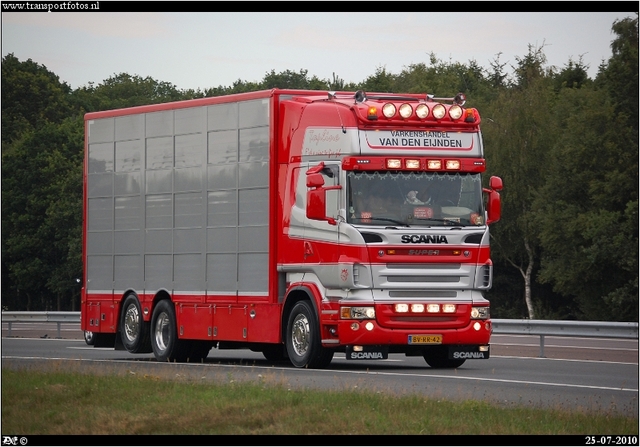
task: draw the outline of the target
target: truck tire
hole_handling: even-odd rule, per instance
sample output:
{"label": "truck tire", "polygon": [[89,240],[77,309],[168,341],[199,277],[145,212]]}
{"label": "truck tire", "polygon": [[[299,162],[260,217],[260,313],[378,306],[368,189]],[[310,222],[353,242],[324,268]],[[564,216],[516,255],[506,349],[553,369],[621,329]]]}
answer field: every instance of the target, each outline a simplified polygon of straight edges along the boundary
{"label": "truck tire", "polygon": [[425,351],[424,358],[426,362],[431,368],[438,369],[450,369],[457,368],[464,364],[466,360],[464,359],[448,359],[448,349],[444,346],[439,346]]}
{"label": "truck tire", "polygon": [[295,304],[289,316],[288,321],[285,340],[288,357],[293,365],[300,368],[323,368],[329,365],[333,357],[334,351],[322,347],[320,337],[319,324],[310,302],[305,300]]}
{"label": "truck tire", "polygon": [[91,346],[94,345],[95,341],[95,334],[91,331],[84,331],[84,339],[86,343],[86,344]]}
{"label": "truck tire", "polygon": [[153,352],[156,359],[161,362],[185,362],[189,354],[186,344],[182,341],[178,339],[175,311],[173,304],[170,300],[166,299],[157,303],[152,314],[151,323],[151,343]]}
{"label": "truck tire", "polygon": [[212,343],[207,341],[197,340],[190,340],[181,342],[188,347],[187,361],[193,363],[201,363],[207,358],[210,351],[212,347]]}
{"label": "truck tire", "polygon": [[288,358],[286,348],[283,344],[274,344],[272,345],[268,345],[263,348],[262,353],[266,360],[274,362],[286,361]]}
{"label": "truck tire", "polygon": [[122,310],[120,322],[120,332],[122,343],[127,351],[133,353],[147,353],[151,352],[149,324],[144,321],[139,300],[134,294],[128,294],[125,298]]}

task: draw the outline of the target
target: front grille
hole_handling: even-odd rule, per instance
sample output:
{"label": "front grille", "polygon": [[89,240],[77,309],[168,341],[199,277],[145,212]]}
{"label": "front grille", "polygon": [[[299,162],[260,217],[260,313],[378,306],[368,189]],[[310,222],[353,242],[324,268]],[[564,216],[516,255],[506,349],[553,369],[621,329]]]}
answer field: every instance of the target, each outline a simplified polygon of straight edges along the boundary
{"label": "front grille", "polygon": [[389,297],[394,298],[419,298],[417,299],[426,298],[456,298],[458,294],[457,291],[442,291],[438,290],[434,291],[420,290],[415,291],[409,290],[393,290],[389,292]]}
{"label": "front grille", "polygon": [[390,276],[390,274],[387,278],[387,282],[391,283],[396,282],[408,283],[419,282],[419,283],[426,282],[460,282],[460,276]]}

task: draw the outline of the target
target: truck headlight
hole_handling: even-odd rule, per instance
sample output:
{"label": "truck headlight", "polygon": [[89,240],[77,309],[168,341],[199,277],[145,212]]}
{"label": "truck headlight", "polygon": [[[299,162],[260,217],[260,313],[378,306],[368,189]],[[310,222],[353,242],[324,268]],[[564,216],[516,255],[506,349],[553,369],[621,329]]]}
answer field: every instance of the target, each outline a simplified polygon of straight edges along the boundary
{"label": "truck headlight", "polygon": [[340,307],[340,315],[341,319],[357,319],[361,320],[366,319],[375,319],[375,307]]}
{"label": "truck headlight", "polygon": [[490,308],[485,306],[483,307],[472,307],[471,312],[471,318],[474,319],[489,319],[490,314],[489,309]]}

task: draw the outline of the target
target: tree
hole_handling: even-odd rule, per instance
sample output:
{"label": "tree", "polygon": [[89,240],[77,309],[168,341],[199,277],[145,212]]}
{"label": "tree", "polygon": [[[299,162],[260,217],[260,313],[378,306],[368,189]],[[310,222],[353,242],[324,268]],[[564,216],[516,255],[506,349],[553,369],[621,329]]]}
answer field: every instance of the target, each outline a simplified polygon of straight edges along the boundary
{"label": "tree", "polygon": [[394,86],[395,76],[394,76],[386,71],[386,67],[377,67],[374,75],[368,77],[363,83],[359,84],[358,88],[367,92],[394,92]]}
{"label": "tree", "polygon": [[522,58],[516,56],[517,65],[514,69],[515,77],[515,87],[519,89],[525,89],[533,82],[538,79],[545,77],[545,74],[552,73],[552,69],[545,69],[545,65],[547,61],[546,56],[544,53],[544,44],[540,47],[536,47],[530,44],[528,46],[528,53]]}
{"label": "tree", "polygon": [[26,132],[21,139],[12,144],[10,149],[2,154],[2,255],[3,279],[9,279],[9,285],[3,280],[3,292],[11,291],[3,296],[3,304],[10,303],[15,308],[23,310],[51,310],[54,306],[49,297],[56,297],[56,310],[69,307],[77,293],[75,279],[81,276],[82,168],[83,127],[80,119],[69,118],[60,125],[49,123],[37,129]]}
{"label": "tree", "polygon": [[570,59],[564,69],[554,76],[555,88],[558,91],[563,88],[580,88],[585,85],[590,81],[587,71],[589,67],[584,65],[581,56],[577,63]]}
{"label": "tree", "polygon": [[637,18],[616,22],[613,27],[618,36],[612,45],[613,55],[608,66],[601,66],[595,88],[562,89],[555,114],[561,129],[552,150],[547,181],[538,200],[539,215],[537,221],[540,226],[543,252],[540,280],[553,285],[555,292],[574,297],[582,313],[581,318],[596,320],[638,321],[638,122],[637,118],[638,96]]}
{"label": "tree", "polygon": [[625,114],[629,122],[629,126],[637,129],[638,123],[637,114],[639,109],[638,100],[639,76],[638,53],[638,12],[635,19],[628,18],[614,22],[612,29],[618,37],[611,43],[612,55],[608,64],[599,74],[597,81],[606,88],[618,113]]}
{"label": "tree", "polygon": [[298,73],[288,70],[278,73],[273,70],[265,75],[260,87],[266,89],[278,88],[301,89],[309,89],[310,82],[307,76],[308,71],[301,69]]}
{"label": "tree", "polygon": [[1,113],[3,153],[6,144],[18,138],[23,132],[35,129],[49,122],[58,122],[71,112],[67,99],[71,89],[68,84],[60,82],[58,76],[51,72],[44,66],[38,64],[30,59],[21,63],[11,52],[2,59],[1,74],[1,95],[2,109]]}
{"label": "tree", "polygon": [[536,212],[532,205],[544,183],[547,152],[554,139],[554,124],[547,111],[553,107],[553,92],[542,68],[545,58],[541,51],[532,51],[531,46],[528,56],[519,60],[517,71],[518,87],[499,92],[495,102],[484,111],[484,129],[489,173],[502,176],[505,186],[502,193],[503,207],[503,220],[492,229],[496,258],[505,260],[519,272],[523,281],[523,293],[529,318],[536,318],[536,313],[532,291],[533,276],[538,258],[539,245],[537,228],[533,223]]}
{"label": "tree", "polygon": [[88,112],[115,109],[187,99],[197,93],[192,91],[186,94],[171,83],[158,81],[150,77],[143,78],[136,75],[132,76],[125,73],[120,73],[105,80],[100,84],[96,86],[90,83],[73,91],[71,101],[78,112],[82,114]]}
{"label": "tree", "polygon": [[501,52],[496,54],[496,58],[490,62],[490,68],[488,76],[488,80],[490,84],[491,88],[496,89],[502,88],[507,86],[508,75],[505,73],[504,68],[506,65],[506,63],[501,63],[500,60]]}

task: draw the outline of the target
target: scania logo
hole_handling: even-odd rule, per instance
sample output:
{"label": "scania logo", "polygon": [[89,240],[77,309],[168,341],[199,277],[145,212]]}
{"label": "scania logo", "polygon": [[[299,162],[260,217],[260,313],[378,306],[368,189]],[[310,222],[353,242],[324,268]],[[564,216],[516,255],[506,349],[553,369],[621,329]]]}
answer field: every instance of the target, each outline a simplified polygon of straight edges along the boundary
{"label": "scania logo", "polygon": [[414,244],[427,243],[439,243],[448,244],[446,236],[442,235],[402,235],[401,239],[403,243],[410,243]]}
{"label": "scania logo", "polygon": [[453,358],[456,359],[484,359],[485,357],[483,352],[454,352],[453,354]]}
{"label": "scania logo", "polygon": [[382,353],[380,352],[352,352],[351,355],[351,359],[382,359],[384,358]]}

